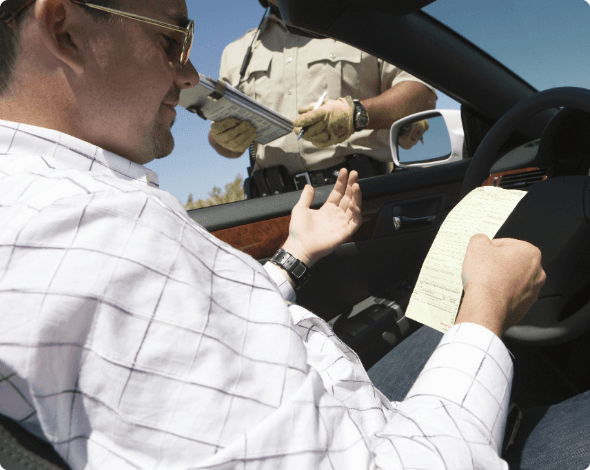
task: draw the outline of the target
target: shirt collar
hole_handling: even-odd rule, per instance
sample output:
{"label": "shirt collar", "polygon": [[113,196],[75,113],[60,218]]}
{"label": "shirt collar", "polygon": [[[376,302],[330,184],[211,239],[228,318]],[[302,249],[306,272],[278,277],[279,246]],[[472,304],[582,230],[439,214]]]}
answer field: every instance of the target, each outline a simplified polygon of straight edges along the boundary
{"label": "shirt collar", "polygon": [[74,137],[54,130],[23,124],[0,120],[0,155],[33,154],[53,160],[58,168],[66,168],[113,176],[124,179],[137,181],[153,187],[159,187],[159,178],[155,172],[113,153]]}
{"label": "shirt collar", "polygon": [[275,23],[279,26],[284,30],[287,31],[287,29],[286,25],[282,19],[277,16],[273,14],[270,14],[265,20],[261,34],[264,34],[268,29],[272,27],[273,23]]}

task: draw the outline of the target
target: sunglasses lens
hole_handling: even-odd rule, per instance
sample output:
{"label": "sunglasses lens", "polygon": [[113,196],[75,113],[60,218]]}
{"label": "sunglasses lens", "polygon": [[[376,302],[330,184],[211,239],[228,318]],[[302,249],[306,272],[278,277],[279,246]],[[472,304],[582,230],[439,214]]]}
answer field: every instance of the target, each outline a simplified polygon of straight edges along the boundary
{"label": "sunglasses lens", "polygon": [[192,21],[190,22],[188,34],[185,37],[183,52],[181,59],[181,65],[184,67],[188,62],[192,48],[194,35],[194,22]]}

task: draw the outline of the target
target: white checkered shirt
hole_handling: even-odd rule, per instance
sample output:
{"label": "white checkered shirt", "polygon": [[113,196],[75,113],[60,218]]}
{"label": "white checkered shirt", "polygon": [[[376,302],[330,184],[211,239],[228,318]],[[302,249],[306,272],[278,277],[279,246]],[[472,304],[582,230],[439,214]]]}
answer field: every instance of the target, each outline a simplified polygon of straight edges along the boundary
{"label": "white checkered shirt", "polygon": [[54,131],[0,120],[0,412],[51,443],[72,469],[355,469],[507,469],[498,455],[502,441],[512,378],[512,362],[502,342],[486,328],[470,324],[457,325],[446,334],[404,402],[391,403],[375,389],[355,354],[336,338],[325,322],[297,305],[285,303],[295,295],[276,267],[265,266],[217,239],[190,219],[180,202],[157,187],[157,175],[143,167],[87,143]]}

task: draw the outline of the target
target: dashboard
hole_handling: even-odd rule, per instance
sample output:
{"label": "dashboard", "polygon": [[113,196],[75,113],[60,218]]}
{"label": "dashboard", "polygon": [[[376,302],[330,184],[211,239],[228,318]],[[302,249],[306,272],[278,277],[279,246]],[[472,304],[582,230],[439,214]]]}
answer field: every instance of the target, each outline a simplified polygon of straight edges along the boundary
{"label": "dashboard", "polygon": [[570,108],[563,108],[554,116],[543,131],[540,138],[527,142],[511,150],[502,156],[490,171],[490,175],[482,185],[497,186],[508,189],[522,189],[551,177],[574,175],[590,175],[590,115],[585,112]]}

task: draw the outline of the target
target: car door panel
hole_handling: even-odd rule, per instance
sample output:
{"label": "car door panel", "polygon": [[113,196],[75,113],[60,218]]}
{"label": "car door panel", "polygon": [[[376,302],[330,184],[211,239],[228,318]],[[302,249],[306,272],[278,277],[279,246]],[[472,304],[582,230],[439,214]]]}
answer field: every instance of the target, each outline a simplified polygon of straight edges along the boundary
{"label": "car door panel", "polygon": [[[298,303],[325,319],[330,319],[352,307],[370,296],[387,290],[402,282],[409,283],[416,277],[440,225],[446,215],[459,200],[460,189],[469,161],[461,161],[435,167],[409,170],[359,181],[363,195],[362,217],[363,223],[352,239],[313,267],[311,279],[298,294]],[[263,262],[272,256],[287,238],[291,211],[301,195],[298,192],[190,211],[189,215],[223,241]],[[396,231],[393,225],[392,207],[403,207],[411,218],[436,214],[436,221],[429,225]],[[318,187],[312,208],[319,208],[326,200],[333,186]],[[384,224],[389,224],[384,234]]]}
{"label": "car door panel", "polygon": [[448,213],[459,202],[461,183],[458,182],[381,198],[380,210],[376,210],[374,228],[381,212],[390,213],[392,205],[401,205],[407,200],[440,201],[442,194],[445,201],[436,214],[436,223],[432,225],[397,231],[393,227],[393,216],[381,216],[391,224],[392,235],[388,236],[373,237],[374,229],[370,231],[372,236],[344,244],[332,254],[316,263],[312,279],[298,294],[298,303],[324,318],[329,319],[345,311],[369,296],[384,295],[393,300],[400,300],[391,297],[391,293],[399,284],[413,285],[440,225]]}

